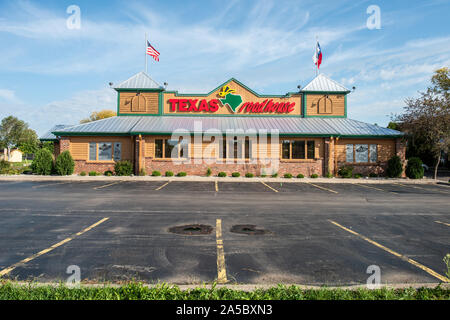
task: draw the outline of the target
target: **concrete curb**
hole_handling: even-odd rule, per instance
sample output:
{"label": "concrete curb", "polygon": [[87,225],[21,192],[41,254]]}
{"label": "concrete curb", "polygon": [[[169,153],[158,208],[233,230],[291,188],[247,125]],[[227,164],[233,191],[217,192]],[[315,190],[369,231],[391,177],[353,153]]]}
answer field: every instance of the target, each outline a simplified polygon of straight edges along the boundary
{"label": "concrete curb", "polygon": [[[434,288],[439,285],[445,289],[450,289],[450,283],[394,283],[390,284],[381,284],[379,288],[398,289],[412,288],[416,289],[421,288]],[[258,289],[266,290],[272,288],[276,288],[279,284],[216,284],[215,289],[225,288],[242,291],[252,291]],[[295,286],[305,290],[310,289],[337,289],[354,290],[367,288],[368,287],[364,284],[337,286],[311,285],[296,284],[293,283],[289,284],[281,284],[287,287],[291,286]],[[9,280],[5,281],[17,286],[45,287],[46,286],[57,287],[62,285],[66,287],[66,284],[62,282],[30,282]],[[199,284],[179,285],[166,283],[170,287],[175,286],[184,291],[191,289],[211,289],[214,284]],[[80,288],[93,288],[112,287],[117,288],[126,285],[126,283],[121,284],[113,283],[81,283]],[[140,282],[144,287],[153,288],[160,286],[163,283],[155,284],[149,284]]]}
{"label": "concrete curb", "polygon": [[306,182],[307,183],[354,183],[377,184],[390,184],[394,183],[411,184],[437,184],[438,180],[424,178],[420,180],[416,180],[405,178],[400,179],[382,178],[362,178],[358,179],[328,178],[293,178],[289,179],[285,178],[280,178],[264,177],[266,178],[256,177],[252,178],[240,177],[236,178],[232,177],[222,177],[224,178],[213,176],[209,177],[203,176],[169,177],[161,176],[157,177],[149,176],[81,176],[77,175],[65,176],[50,176],[28,175],[0,175],[0,181],[184,181],[207,182],[212,182],[216,181],[223,182],[261,182],[292,183]]}

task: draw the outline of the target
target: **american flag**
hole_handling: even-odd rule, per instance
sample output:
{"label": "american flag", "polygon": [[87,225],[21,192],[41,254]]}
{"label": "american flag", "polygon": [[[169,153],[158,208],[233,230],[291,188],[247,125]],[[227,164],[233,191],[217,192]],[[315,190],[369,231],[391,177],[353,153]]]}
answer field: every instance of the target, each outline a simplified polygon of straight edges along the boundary
{"label": "american flag", "polygon": [[154,60],[159,61],[159,57],[160,53],[147,41],[147,49],[146,53],[154,58]]}

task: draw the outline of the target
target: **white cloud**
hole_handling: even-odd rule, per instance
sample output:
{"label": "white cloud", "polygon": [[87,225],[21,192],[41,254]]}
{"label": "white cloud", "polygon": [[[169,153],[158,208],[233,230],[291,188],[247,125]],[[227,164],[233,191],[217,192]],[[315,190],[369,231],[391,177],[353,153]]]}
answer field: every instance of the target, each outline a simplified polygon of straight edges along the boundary
{"label": "white cloud", "polygon": [[35,105],[31,106],[22,102],[16,98],[0,104],[0,119],[11,114],[28,123],[30,127],[37,131],[38,135],[41,135],[47,131],[53,126],[57,124],[78,124],[81,119],[86,118],[94,111],[98,111],[104,109],[110,109],[115,111],[117,107],[117,99],[116,92],[110,88],[102,88],[104,89],[80,91],[67,99],[57,101],[53,101],[44,105]]}

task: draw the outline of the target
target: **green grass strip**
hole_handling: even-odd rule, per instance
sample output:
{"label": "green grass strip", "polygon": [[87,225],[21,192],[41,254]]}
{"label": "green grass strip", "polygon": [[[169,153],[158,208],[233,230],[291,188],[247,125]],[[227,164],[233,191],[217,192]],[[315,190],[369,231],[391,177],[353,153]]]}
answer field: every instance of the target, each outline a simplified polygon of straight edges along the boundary
{"label": "green grass strip", "polygon": [[110,286],[70,288],[62,284],[55,286],[30,284],[20,285],[8,281],[0,284],[0,300],[450,300],[450,290],[439,286],[432,288],[418,288],[392,289],[384,288],[372,290],[366,289],[332,289],[328,288],[312,289],[305,289],[295,286],[287,286],[281,285],[268,289],[256,289],[252,291],[244,291],[227,288],[216,288],[213,284],[212,288],[199,288],[183,290],[176,286],[164,284],[149,288],[139,283],[132,283],[117,287]]}

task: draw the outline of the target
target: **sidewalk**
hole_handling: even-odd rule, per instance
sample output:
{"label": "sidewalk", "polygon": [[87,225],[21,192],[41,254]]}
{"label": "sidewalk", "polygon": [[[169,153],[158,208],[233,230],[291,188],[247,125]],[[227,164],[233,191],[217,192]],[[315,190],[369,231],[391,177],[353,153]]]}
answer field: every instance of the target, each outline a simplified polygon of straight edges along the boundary
{"label": "sidewalk", "polygon": [[216,181],[223,182],[266,182],[289,183],[299,183],[303,182],[308,183],[354,183],[377,184],[390,184],[394,183],[411,184],[437,184],[437,180],[426,178],[419,180],[404,178],[397,179],[387,178],[362,178],[356,179],[352,178],[348,179],[338,178],[325,178],[321,177],[317,178],[293,178],[289,179],[280,177],[275,178],[269,177],[262,178],[258,177],[249,178],[243,177],[222,177],[212,176],[208,177],[204,176],[169,177],[161,176],[156,177],[152,176],[81,176],[77,175],[65,176],[16,175],[0,175],[0,181],[183,181],[212,182]]}

